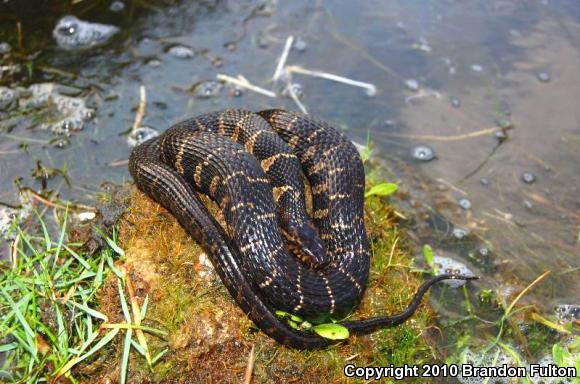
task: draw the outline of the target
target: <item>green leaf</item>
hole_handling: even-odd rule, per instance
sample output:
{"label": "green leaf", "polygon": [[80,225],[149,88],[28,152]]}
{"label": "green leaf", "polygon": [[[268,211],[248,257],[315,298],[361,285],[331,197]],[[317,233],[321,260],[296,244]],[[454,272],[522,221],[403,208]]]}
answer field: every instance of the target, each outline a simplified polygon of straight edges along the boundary
{"label": "green leaf", "polygon": [[347,339],[349,336],[349,332],[347,328],[339,324],[325,323],[326,324],[321,324],[313,326],[312,328],[316,333],[322,337],[333,340],[338,340]]}
{"label": "green leaf", "polygon": [[375,195],[380,196],[387,196],[392,194],[397,191],[398,187],[398,185],[394,183],[382,183],[373,187],[365,194],[365,198],[371,196]]}
{"label": "green leaf", "polygon": [[432,248],[429,244],[425,244],[423,247],[423,253],[425,260],[429,267],[433,268],[434,267],[433,256],[433,252]]}
{"label": "green leaf", "polygon": [[557,343],[553,345],[552,350],[552,354],[554,362],[560,367],[566,366],[565,359],[566,361],[569,356],[569,352],[563,347],[559,344]]}

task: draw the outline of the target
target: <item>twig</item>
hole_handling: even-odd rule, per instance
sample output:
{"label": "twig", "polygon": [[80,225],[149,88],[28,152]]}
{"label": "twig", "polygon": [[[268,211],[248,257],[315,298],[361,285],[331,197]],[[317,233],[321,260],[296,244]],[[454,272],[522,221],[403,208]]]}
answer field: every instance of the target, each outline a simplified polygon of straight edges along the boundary
{"label": "twig", "polygon": [[18,247],[20,240],[20,233],[18,233],[13,241],[11,242],[10,247],[10,259],[12,263],[12,268],[16,268],[18,261]]}
{"label": "twig", "polygon": [[363,82],[355,80],[329,73],[321,71],[313,70],[306,69],[300,66],[289,66],[285,69],[290,73],[296,73],[316,77],[322,78],[333,81],[362,88],[366,89],[367,95],[372,96],[376,95],[377,90],[375,85],[370,83]]}
{"label": "twig", "polygon": [[282,74],[291,48],[294,40],[294,37],[291,35],[287,38],[284,49],[278,61],[278,63],[275,71],[272,78],[273,81],[277,81],[280,77]]}
{"label": "twig", "polygon": [[493,127],[465,134],[449,136],[422,135],[413,135],[390,133],[381,132],[379,133],[387,137],[402,138],[416,140],[448,141],[457,141],[472,138],[483,136],[497,132],[503,129],[499,127]]}
{"label": "twig", "polygon": [[504,317],[508,317],[512,309],[519,300],[533,287],[541,281],[548,275],[550,274],[550,271],[548,270],[538,277],[523,290],[522,290],[512,302],[507,309],[505,313]]}
{"label": "twig", "polygon": [[290,96],[303,113],[307,115],[308,113],[307,109],[299,99],[294,90],[291,82],[291,78],[289,77],[288,76],[287,84],[288,94],[289,92]]}
{"label": "twig", "polygon": [[238,86],[255,92],[272,98],[276,98],[277,97],[276,93],[257,86],[250,83],[247,79],[240,75],[236,78],[223,74],[217,74],[217,79],[225,82],[233,84]]}
{"label": "twig", "polygon": [[251,383],[254,366],[255,360],[255,345],[253,344],[249,355],[246,369],[244,379],[244,384],[249,384]]}
{"label": "twig", "polygon": [[146,90],[144,85],[140,85],[140,101],[138,109],[135,118],[132,129],[132,132],[135,132],[141,126],[146,110]]}
{"label": "twig", "polygon": [[[130,299],[133,318],[133,324],[141,327],[141,310],[137,301],[135,293],[134,287],[130,278],[130,274],[123,268],[125,274],[126,280],[126,284]],[[142,330],[137,328],[135,331],[139,343],[145,352],[145,357],[150,367],[152,365],[148,347],[144,334]]]}

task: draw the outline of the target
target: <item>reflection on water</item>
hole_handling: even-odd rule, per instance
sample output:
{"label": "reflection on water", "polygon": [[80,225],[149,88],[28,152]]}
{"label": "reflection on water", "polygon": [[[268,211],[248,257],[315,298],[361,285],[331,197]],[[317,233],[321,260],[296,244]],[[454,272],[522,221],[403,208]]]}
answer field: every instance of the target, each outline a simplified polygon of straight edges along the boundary
{"label": "reflection on water", "polygon": [[[287,37],[291,34],[298,39],[288,57],[288,64],[323,71],[376,85],[377,94],[371,97],[363,89],[295,73],[292,79],[302,94],[300,101],[311,114],[336,123],[354,140],[362,142],[369,136],[377,148],[377,154],[408,195],[399,203],[416,210],[417,222],[408,228],[419,243],[430,242],[439,253],[449,253],[485,274],[481,285],[518,291],[547,269],[553,273],[525,297],[543,313],[552,314],[554,304],[578,304],[580,287],[578,254],[580,250],[580,118],[579,111],[580,4],[574,1],[491,1],[463,2],[436,0],[431,1],[383,1],[311,3],[307,1],[279,2],[183,3],[151,11],[122,28],[121,36],[108,46],[77,52],[57,50],[47,25],[46,36],[38,64],[14,69],[13,77],[25,79],[31,75],[36,83],[54,81],[71,87],[96,113],[84,130],[73,134],[68,145],[53,146],[54,134],[29,127],[39,125],[31,116],[9,124],[3,118],[0,146],[0,201],[16,202],[12,179],[23,177],[21,184],[40,187],[31,175],[39,159],[45,166],[60,168],[66,162],[70,186],[57,175],[46,182],[64,198],[90,202],[104,181],[129,181],[125,161],[130,151],[126,135],[131,129],[139,102],[139,85],[144,85],[148,93],[143,124],[161,132],[173,123],[196,114],[228,107],[241,107],[256,110],[272,107],[298,108],[290,97],[274,98],[214,81],[218,72],[235,77],[241,74],[255,84],[282,95],[283,84],[270,82]],[[0,41],[13,47],[3,58],[3,69],[24,57],[34,57],[20,48],[10,20],[3,21]],[[118,22],[128,9],[99,15],[98,22]],[[417,144],[435,152],[431,161],[416,161]],[[88,20],[96,16],[89,11],[81,16]]]}

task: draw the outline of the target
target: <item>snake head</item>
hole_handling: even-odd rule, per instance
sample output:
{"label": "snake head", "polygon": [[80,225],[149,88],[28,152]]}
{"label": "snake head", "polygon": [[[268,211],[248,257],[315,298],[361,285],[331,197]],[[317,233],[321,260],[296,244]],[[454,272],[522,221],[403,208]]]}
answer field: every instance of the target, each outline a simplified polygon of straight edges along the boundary
{"label": "snake head", "polygon": [[289,247],[295,256],[312,269],[318,269],[322,268],[328,264],[330,260],[326,253],[326,250],[320,239],[317,231],[313,226],[308,223],[304,223],[301,225],[296,225],[292,223],[288,223],[284,234],[288,242]]}

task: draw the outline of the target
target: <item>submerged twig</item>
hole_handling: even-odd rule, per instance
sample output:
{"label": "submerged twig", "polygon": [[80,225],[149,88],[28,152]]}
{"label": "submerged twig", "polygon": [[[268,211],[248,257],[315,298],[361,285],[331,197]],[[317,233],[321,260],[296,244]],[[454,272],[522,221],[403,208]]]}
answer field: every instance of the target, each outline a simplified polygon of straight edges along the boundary
{"label": "submerged twig", "polygon": [[275,71],[272,78],[273,81],[277,81],[283,73],[288,56],[294,40],[294,37],[291,35],[287,38],[284,49],[278,61],[278,63]]}
{"label": "submerged twig", "polygon": [[446,141],[457,141],[488,135],[503,130],[499,127],[494,127],[492,128],[488,128],[473,132],[465,134],[449,136],[423,135],[417,135],[401,134],[380,132],[383,136],[416,140]]}
{"label": "submerged twig", "polygon": [[373,84],[359,81],[351,79],[341,76],[326,72],[306,69],[300,66],[289,66],[285,69],[290,73],[294,73],[317,77],[341,83],[358,87],[366,89],[367,95],[370,96],[374,96],[376,93],[376,86]]}
{"label": "submerged twig", "polygon": [[241,75],[238,75],[238,79],[224,74],[217,74],[217,79],[225,82],[233,84],[238,86],[255,92],[269,97],[275,98],[278,96],[274,92],[257,86],[250,83],[246,78]]}
{"label": "submerged twig", "polygon": [[146,90],[144,85],[140,85],[140,100],[137,112],[134,121],[132,129],[132,132],[135,132],[139,127],[140,129],[146,110]]}

